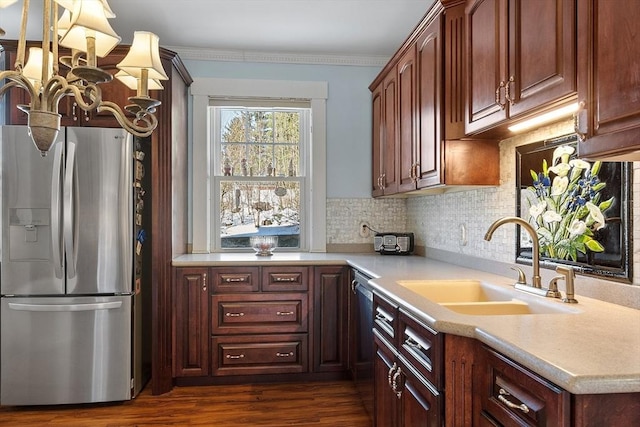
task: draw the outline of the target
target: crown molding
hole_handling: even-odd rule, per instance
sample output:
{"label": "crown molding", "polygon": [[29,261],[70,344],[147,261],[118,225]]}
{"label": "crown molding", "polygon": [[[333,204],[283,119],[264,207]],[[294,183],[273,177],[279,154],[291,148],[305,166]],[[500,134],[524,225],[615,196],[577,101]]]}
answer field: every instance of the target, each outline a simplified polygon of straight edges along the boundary
{"label": "crown molding", "polygon": [[377,67],[383,67],[391,58],[385,56],[346,55],[290,53],[280,52],[245,51],[227,50],[220,50],[200,48],[169,46],[165,47],[178,53],[181,59],[209,61],[250,62],[277,63],[352,66]]}

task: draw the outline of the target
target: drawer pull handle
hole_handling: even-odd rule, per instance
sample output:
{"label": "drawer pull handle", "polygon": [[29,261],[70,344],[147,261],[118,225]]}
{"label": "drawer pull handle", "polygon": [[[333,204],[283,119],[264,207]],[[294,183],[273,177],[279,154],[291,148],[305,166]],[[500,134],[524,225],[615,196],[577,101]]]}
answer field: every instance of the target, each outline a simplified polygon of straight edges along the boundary
{"label": "drawer pull handle", "polygon": [[413,338],[409,337],[405,340],[405,343],[406,345],[419,351],[423,350],[423,347],[416,341]]}
{"label": "drawer pull handle", "polygon": [[281,316],[290,316],[295,314],[295,312],[291,311],[286,311],[284,312],[278,311],[277,310],[276,315]]}
{"label": "drawer pull handle", "polygon": [[394,362],[392,367],[389,369],[388,374],[388,383],[389,387],[392,387],[392,381],[395,370],[398,368],[397,364]]}
{"label": "drawer pull handle", "polygon": [[401,379],[402,371],[400,367],[399,366],[397,370],[394,374],[392,378],[392,389],[395,393],[397,398],[400,399],[402,395],[402,391],[404,391],[399,387],[403,387],[399,380]]}
{"label": "drawer pull handle", "polygon": [[235,283],[246,282],[247,280],[243,277],[227,277],[223,280],[227,283]]}
{"label": "drawer pull handle", "polygon": [[245,315],[243,312],[237,313],[226,312],[225,315],[227,317],[241,317]]}
{"label": "drawer pull handle", "polygon": [[294,353],[292,352],[285,353],[277,352],[276,355],[278,357],[290,357],[294,356]]}
{"label": "drawer pull handle", "polygon": [[375,316],[376,321],[377,320],[388,324],[391,324],[392,323],[392,319],[390,319],[384,315],[379,313]]}
{"label": "drawer pull handle", "polygon": [[283,277],[278,276],[274,277],[274,279],[275,282],[295,282],[297,281],[297,277]]}
{"label": "drawer pull handle", "polygon": [[498,400],[500,401],[510,408],[514,409],[518,409],[522,411],[524,413],[529,413],[529,408],[523,403],[520,405],[515,404],[503,396],[510,396],[510,393],[505,390],[501,387],[499,391]]}
{"label": "drawer pull handle", "polygon": [[234,355],[227,354],[226,357],[228,359],[241,359],[245,357],[244,354]]}

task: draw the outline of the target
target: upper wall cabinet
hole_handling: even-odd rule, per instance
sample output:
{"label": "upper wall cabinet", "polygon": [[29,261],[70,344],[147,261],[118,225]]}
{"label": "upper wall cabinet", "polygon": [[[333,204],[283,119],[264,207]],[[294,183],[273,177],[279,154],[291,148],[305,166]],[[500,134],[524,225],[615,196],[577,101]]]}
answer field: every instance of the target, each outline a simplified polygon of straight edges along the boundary
{"label": "upper wall cabinet", "polygon": [[373,138],[373,197],[436,189],[440,190],[445,186],[497,185],[499,180],[499,150],[496,142],[491,141],[457,140],[464,137],[463,47],[464,43],[464,2],[446,0],[435,4],[372,84]]}
{"label": "upper wall cabinet", "polygon": [[578,75],[578,91],[581,108],[576,125],[578,133],[583,141],[578,145],[579,156],[587,158],[605,158],[611,160],[640,160],[640,77],[638,65],[640,50],[638,23],[640,19],[640,2],[625,2],[623,6],[616,2],[592,0],[578,0],[578,56],[579,60]]}
{"label": "upper wall cabinet", "polygon": [[468,0],[466,10],[466,120],[465,131],[467,135],[479,134],[489,129],[488,136],[504,136],[504,126],[508,119],[524,117],[573,100],[576,94],[576,17],[575,0]]}
{"label": "upper wall cabinet", "polygon": [[395,194],[398,190],[397,178],[398,138],[396,124],[398,119],[396,99],[397,87],[397,75],[393,72],[387,75],[372,91],[372,108],[373,168],[372,193],[374,197],[386,195]]}

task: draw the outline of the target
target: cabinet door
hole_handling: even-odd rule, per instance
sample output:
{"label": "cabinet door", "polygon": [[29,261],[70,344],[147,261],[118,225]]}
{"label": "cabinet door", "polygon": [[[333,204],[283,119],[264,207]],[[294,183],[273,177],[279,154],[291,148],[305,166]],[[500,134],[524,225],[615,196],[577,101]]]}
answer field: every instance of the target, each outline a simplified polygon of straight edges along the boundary
{"label": "cabinet door", "polygon": [[441,398],[438,392],[421,380],[408,368],[403,365],[400,369],[402,374],[401,395],[401,419],[399,425],[406,427],[422,426],[433,427],[441,426]]}
{"label": "cabinet door", "polygon": [[505,95],[507,68],[507,19],[506,0],[471,0],[467,6],[466,13],[466,37],[467,47],[466,68],[466,123],[465,130],[467,134],[473,133],[507,119],[507,115]]}
{"label": "cabinet door", "polygon": [[442,53],[441,18],[437,17],[426,28],[419,37],[417,43],[418,83],[418,90],[419,136],[417,142],[417,176],[418,180],[417,187],[422,188],[442,183],[441,161],[442,119],[441,113],[442,97]]}
{"label": "cabinet door", "polygon": [[174,288],[175,293],[174,356],[174,376],[178,377],[187,376],[205,376],[209,374],[209,362],[208,291],[208,270],[204,268],[180,268],[176,270]]}
{"label": "cabinet door", "polygon": [[313,333],[314,349],[314,372],[326,372],[335,371],[342,372],[347,370],[348,327],[347,320],[348,309],[347,305],[348,297],[348,268],[339,266],[331,266],[327,267],[314,267],[313,294],[314,302],[313,306],[314,320],[314,328]]}
{"label": "cabinet door", "polygon": [[384,105],[382,91],[382,82],[372,92],[372,196],[376,197],[384,194],[382,183],[381,183],[383,167],[382,158],[384,150],[383,146],[384,140]]}
{"label": "cabinet door", "polygon": [[397,425],[398,415],[398,408],[397,397],[391,386],[393,377],[398,367],[395,357],[392,351],[377,334],[377,330],[374,334],[374,349],[375,353],[374,360],[374,423],[376,427],[392,427]]}
{"label": "cabinet door", "polygon": [[416,189],[417,171],[417,151],[416,146],[418,142],[416,137],[417,121],[417,97],[416,76],[417,70],[415,45],[411,45],[400,59],[397,65],[398,101],[398,163],[399,167],[398,172],[398,189],[400,192],[409,191]]}
{"label": "cabinet door", "polygon": [[398,121],[397,98],[397,75],[392,71],[383,81],[383,135],[384,139],[383,143],[382,162],[383,168],[381,181],[385,195],[394,194],[398,192],[398,171],[398,144],[397,125]]}
{"label": "cabinet door", "polygon": [[[595,157],[603,155],[611,155],[640,150],[640,141],[637,136],[640,129],[640,89],[637,58],[640,57],[640,44],[637,37],[637,24],[640,19],[640,6],[635,2],[626,3],[624,7],[615,2],[590,0],[579,0],[578,5],[579,64],[578,71],[579,80],[578,85],[579,99],[584,107],[579,116],[579,131],[586,136],[586,142],[579,144],[579,156],[584,157]],[[629,160],[640,159],[636,152]]]}
{"label": "cabinet door", "polygon": [[576,35],[575,0],[509,0],[509,75],[502,76],[509,85],[509,116],[513,117],[528,112],[546,104],[576,95],[576,52],[575,45]]}

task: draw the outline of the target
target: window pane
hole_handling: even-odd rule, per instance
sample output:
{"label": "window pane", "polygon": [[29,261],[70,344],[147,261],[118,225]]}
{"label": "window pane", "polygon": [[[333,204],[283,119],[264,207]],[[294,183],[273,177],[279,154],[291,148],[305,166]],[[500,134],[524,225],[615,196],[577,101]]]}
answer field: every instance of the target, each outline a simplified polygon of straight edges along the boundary
{"label": "window pane", "polygon": [[278,247],[300,248],[300,181],[276,182],[240,181],[220,181],[220,235],[222,248],[240,248],[249,247],[249,238],[253,235],[278,235]]}
{"label": "window pane", "polygon": [[298,144],[300,140],[300,114],[297,112],[284,112],[280,111],[274,113],[276,133],[275,138],[275,142],[280,143],[285,143]]}
{"label": "window pane", "polygon": [[220,131],[221,141],[224,142],[246,142],[246,130],[248,127],[246,123],[248,118],[246,114],[243,114],[243,110],[235,109],[222,109],[220,113],[221,123]]}
{"label": "window pane", "polygon": [[273,113],[269,111],[251,111],[246,113],[248,117],[249,130],[248,134],[249,136],[248,141],[265,143],[266,142],[273,142]]}

